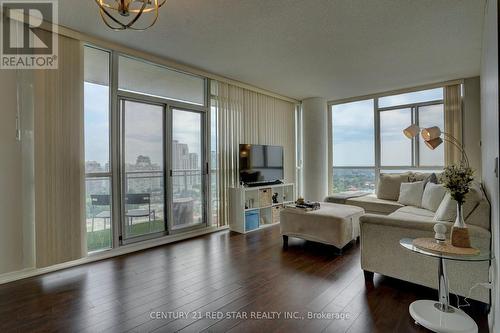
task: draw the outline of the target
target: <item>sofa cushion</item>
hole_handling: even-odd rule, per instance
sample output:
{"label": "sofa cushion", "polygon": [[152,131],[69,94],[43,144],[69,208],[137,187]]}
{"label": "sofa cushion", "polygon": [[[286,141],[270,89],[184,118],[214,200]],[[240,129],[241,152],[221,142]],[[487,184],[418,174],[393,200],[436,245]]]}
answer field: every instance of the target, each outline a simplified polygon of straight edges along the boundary
{"label": "sofa cushion", "polygon": [[324,199],[324,202],[340,204],[346,204],[346,200],[351,198],[355,198],[367,195],[371,194],[369,193],[371,192],[361,191],[348,191],[344,192],[336,193],[335,194],[328,196]]}
{"label": "sofa cushion", "polygon": [[399,174],[385,174],[381,173],[379,177],[377,188],[377,199],[390,200],[397,201],[399,197],[401,183],[405,182],[409,182],[409,173]]}
{"label": "sofa cushion", "polygon": [[426,209],[412,206],[405,206],[388,215],[392,217],[403,220],[422,221],[428,222],[432,222],[434,217],[434,212]]}
{"label": "sofa cushion", "polygon": [[409,182],[427,181],[432,174],[433,173],[431,173],[412,172],[409,175]]}
{"label": "sofa cushion", "polygon": [[484,228],[484,229],[489,230],[491,229],[490,220],[490,204],[483,193],[483,197],[477,206],[472,212],[465,220],[466,223],[469,227],[473,225]]}
{"label": "sofa cushion", "polygon": [[413,206],[420,207],[422,202],[422,197],[424,190],[425,185],[425,181],[418,181],[411,183],[401,183],[400,189],[400,193],[398,201],[400,204]]}
{"label": "sofa cushion", "polygon": [[[434,219],[436,221],[445,221],[454,222],[456,218],[457,214],[457,205],[456,201],[452,199],[450,194],[447,192],[443,199],[436,212]],[[463,209],[464,219],[467,219],[479,203],[483,198],[483,192],[479,183],[473,182],[471,185],[469,193],[466,195]]]}
{"label": "sofa cushion", "polygon": [[435,214],[434,221],[446,221],[451,222],[455,221],[457,215],[456,212],[457,206],[456,201],[454,201],[451,197],[449,193],[446,193]]}
{"label": "sofa cushion", "polygon": [[425,187],[422,198],[422,202],[421,207],[429,210],[435,212],[439,207],[446,193],[446,190],[442,184],[437,184],[430,182],[428,182]]}
{"label": "sofa cushion", "polygon": [[355,198],[351,198],[346,200],[346,204],[360,207],[364,209],[368,213],[384,214],[385,215],[389,214],[404,206],[404,205],[400,204],[396,201],[380,199],[376,197],[377,196],[372,194],[366,196]]}

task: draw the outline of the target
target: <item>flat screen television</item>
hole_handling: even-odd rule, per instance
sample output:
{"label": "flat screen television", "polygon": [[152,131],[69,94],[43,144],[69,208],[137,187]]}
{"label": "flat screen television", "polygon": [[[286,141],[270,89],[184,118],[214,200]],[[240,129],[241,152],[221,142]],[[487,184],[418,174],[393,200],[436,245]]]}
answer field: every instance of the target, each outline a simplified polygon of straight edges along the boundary
{"label": "flat screen television", "polygon": [[240,144],[239,159],[239,167],[240,181],[247,185],[262,183],[280,181],[284,179],[283,154],[283,147],[279,146],[246,144]]}

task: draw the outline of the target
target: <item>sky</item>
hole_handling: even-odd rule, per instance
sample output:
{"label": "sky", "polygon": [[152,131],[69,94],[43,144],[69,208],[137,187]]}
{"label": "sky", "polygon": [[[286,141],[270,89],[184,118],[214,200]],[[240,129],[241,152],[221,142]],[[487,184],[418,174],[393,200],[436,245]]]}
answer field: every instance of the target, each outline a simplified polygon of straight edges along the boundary
{"label": "sky", "polygon": [[[335,166],[374,166],[374,133],[373,100],[366,100],[333,106],[332,116],[333,128],[333,157]],[[133,164],[139,154],[149,156],[153,162],[162,165],[162,107],[127,102],[126,111],[126,162]],[[87,161],[96,161],[104,165],[109,161],[109,89],[105,86],[85,82],[85,152]],[[382,142],[381,157],[384,165],[410,165],[411,141],[403,137],[402,130],[412,123],[409,109],[395,111],[386,111],[381,113],[381,138]],[[200,114],[173,110],[173,139],[189,145],[190,152],[201,154],[200,139]],[[380,98],[379,103],[384,106],[390,106],[443,98],[443,90],[439,88],[424,91]],[[435,124],[443,128],[442,110],[430,107],[421,111],[421,126],[428,126]],[[436,151],[431,151],[421,145],[422,162],[431,164],[436,160],[442,164],[442,146]],[[212,121],[212,141],[215,142],[215,127]]]}
{"label": "sky", "polygon": [[[332,106],[333,150],[334,166],[374,166],[374,103],[372,99],[336,105]],[[402,135],[402,130],[411,124],[411,109],[401,109],[381,112],[380,120],[381,124],[381,159],[382,165],[398,166],[405,165],[411,165],[411,141]],[[443,88],[428,90],[379,98],[380,107],[386,107],[426,101],[439,100],[443,98]],[[443,129],[444,125],[442,106],[420,108],[420,126],[425,127],[436,125]],[[435,151],[431,151],[421,143],[421,163],[430,165],[436,162],[443,165],[443,147],[441,146]]]}
{"label": "sky", "polygon": [[[162,154],[162,119],[163,111],[162,107],[131,102],[126,102],[125,129],[126,137],[125,144],[126,148],[125,157],[126,163],[134,164],[138,155],[150,156],[152,162],[162,166],[163,159]],[[84,86],[85,92],[84,102],[85,112],[85,147],[86,161],[96,161],[103,165],[109,161],[109,89],[105,86],[85,82]],[[200,114],[173,110],[173,139],[189,145],[190,152],[201,153],[200,142],[201,138],[200,125]]]}
{"label": "sky", "polygon": [[86,82],[84,84],[84,104],[85,126],[85,155],[86,161],[96,161],[103,165],[109,161],[109,91],[108,87]]}

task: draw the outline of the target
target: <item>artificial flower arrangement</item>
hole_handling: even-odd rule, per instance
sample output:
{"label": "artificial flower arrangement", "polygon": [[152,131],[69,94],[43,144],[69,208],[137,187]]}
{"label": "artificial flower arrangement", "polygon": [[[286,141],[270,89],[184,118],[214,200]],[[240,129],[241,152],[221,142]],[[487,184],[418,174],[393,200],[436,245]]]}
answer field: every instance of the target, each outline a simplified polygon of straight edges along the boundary
{"label": "artificial flower arrangement", "polygon": [[445,167],[443,172],[441,175],[441,182],[447,190],[452,198],[457,202],[457,217],[451,233],[451,244],[458,247],[470,247],[470,240],[467,227],[466,226],[463,215],[463,206],[465,202],[465,196],[469,193],[471,184],[473,180],[473,171],[467,164],[469,163],[459,163],[461,164],[456,164]]}

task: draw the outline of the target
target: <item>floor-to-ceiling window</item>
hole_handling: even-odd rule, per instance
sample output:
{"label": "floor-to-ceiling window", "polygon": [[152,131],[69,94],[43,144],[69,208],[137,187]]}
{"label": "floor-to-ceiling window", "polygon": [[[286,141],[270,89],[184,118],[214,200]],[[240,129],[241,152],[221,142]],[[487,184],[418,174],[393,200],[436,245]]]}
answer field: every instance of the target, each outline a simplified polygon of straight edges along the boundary
{"label": "floor-to-ceiling window", "polygon": [[444,90],[441,86],[437,88],[381,97],[376,99],[378,107],[375,111],[379,118],[380,148],[380,172],[397,172],[409,170],[417,170],[438,171],[444,167],[444,145],[439,146],[436,150],[431,150],[426,147],[420,135],[408,140],[401,132],[411,124],[415,124],[422,128],[437,126],[444,131]]}
{"label": "floor-to-ceiling window", "polygon": [[375,157],[374,104],[374,100],[364,100],[343,104],[333,105],[331,110],[332,128],[333,158],[333,192],[358,191],[373,191],[375,187]]}
{"label": "floor-to-ceiling window", "polygon": [[210,157],[209,155],[210,163],[210,206],[209,206],[211,214],[210,217],[210,224],[216,226],[220,224],[219,217],[219,186],[218,177],[219,161],[218,154],[219,154],[217,142],[218,136],[218,115],[216,111],[215,102],[212,98],[210,104]]}
{"label": "floor-to-ceiling window", "polygon": [[126,100],[121,100],[121,117],[123,134],[122,149],[122,182],[123,214],[122,223],[123,227],[122,237],[126,239],[165,231],[165,218],[164,143],[164,106]]}
{"label": "floor-to-ceiling window", "polygon": [[87,246],[89,252],[106,249],[112,247],[112,230],[113,226],[111,198],[112,181],[110,151],[110,52],[87,46],[84,50],[84,78],[85,156],[86,186],[86,216]]}
{"label": "floor-to-ceiling window", "polygon": [[206,201],[208,203],[207,183],[208,177],[207,142],[209,129],[206,124],[209,111],[206,105],[207,86],[205,78],[174,70],[152,63],[113,52],[85,46],[85,142],[87,181],[87,239],[89,252],[115,247],[123,244],[161,236],[207,225]]}
{"label": "floor-to-ceiling window", "polygon": [[444,149],[442,145],[435,150],[431,150],[426,147],[420,136],[413,139],[407,139],[402,133],[403,129],[414,123],[423,128],[433,126],[437,126],[444,130],[443,87],[430,89],[394,95],[349,101],[345,103],[332,103],[330,111],[331,119],[331,142],[333,177],[333,192],[358,191],[374,191],[378,175],[382,172],[401,172],[409,170],[440,170],[444,165]]}
{"label": "floor-to-ceiling window", "polygon": [[203,126],[204,121],[202,113],[174,108],[172,110],[172,178],[173,212],[172,228],[176,229],[201,224],[203,220],[204,211],[203,170],[202,166]]}

